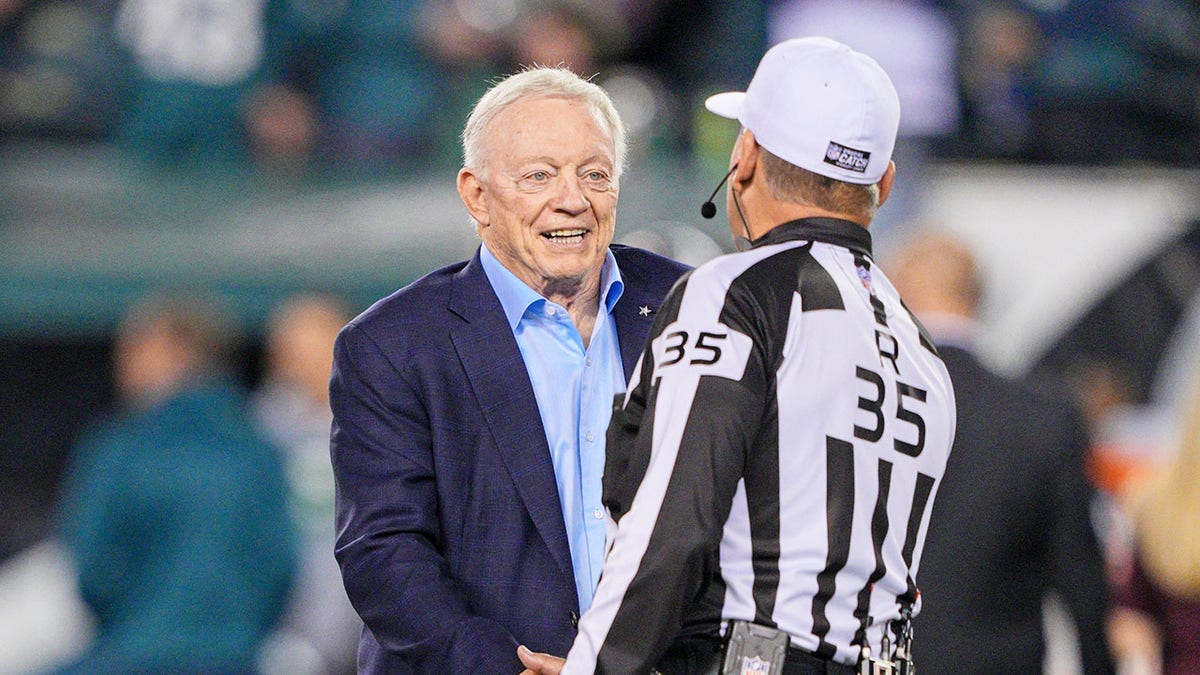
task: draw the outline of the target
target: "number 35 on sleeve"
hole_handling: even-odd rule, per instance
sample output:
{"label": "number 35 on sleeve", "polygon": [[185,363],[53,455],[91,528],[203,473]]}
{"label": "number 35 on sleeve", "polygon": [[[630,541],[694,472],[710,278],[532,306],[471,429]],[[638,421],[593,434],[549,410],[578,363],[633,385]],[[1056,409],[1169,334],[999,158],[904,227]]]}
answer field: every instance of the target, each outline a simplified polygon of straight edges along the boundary
{"label": "number 35 on sleeve", "polygon": [[722,324],[717,324],[704,329],[684,327],[677,323],[668,326],[651,344],[654,361],[654,380],[674,370],[696,376],[717,376],[737,381],[741,379],[752,348],[752,340],[747,336],[737,332]]}

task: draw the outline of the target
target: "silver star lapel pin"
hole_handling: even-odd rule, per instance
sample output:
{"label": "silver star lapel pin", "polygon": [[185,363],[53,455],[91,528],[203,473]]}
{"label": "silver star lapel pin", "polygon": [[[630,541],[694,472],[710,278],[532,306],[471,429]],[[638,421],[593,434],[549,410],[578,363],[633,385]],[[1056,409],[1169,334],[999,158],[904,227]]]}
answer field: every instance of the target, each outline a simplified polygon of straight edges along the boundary
{"label": "silver star lapel pin", "polygon": [[640,306],[639,311],[640,316],[648,316],[653,312],[649,306]]}

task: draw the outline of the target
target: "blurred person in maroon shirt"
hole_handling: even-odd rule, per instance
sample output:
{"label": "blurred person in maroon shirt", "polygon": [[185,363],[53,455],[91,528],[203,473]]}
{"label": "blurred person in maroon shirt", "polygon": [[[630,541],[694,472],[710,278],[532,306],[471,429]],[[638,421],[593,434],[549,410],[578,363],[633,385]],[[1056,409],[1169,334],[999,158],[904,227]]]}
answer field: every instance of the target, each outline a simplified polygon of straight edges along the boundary
{"label": "blurred person in maroon shirt", "polygon": [[1117,565],[1116,608],[1109,627],[1110,639],[1121,662],[1129,665],[1131,674],[1162,672],[1166,675],[1191,675],[1200,672],[1200,372],[1193,379],[1192,397],[1182,413],[1174,456],[1165,466],[1132,495],[1130,510],[1133,542],[1130,556]]}

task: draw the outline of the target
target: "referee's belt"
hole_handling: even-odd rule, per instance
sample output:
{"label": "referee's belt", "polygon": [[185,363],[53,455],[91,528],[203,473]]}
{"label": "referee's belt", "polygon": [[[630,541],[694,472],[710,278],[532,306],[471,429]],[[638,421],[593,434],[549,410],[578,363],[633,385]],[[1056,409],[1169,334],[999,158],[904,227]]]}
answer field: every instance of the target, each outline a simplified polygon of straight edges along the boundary
{"label": "referee's belt", "polygon": [[822,658],[813,653],[795,646],[789,646],[784,667],[784,675],[854,675],[857,671],[855,667],[835,662],[831,660]]}
{"label": "referee's belt", "polygon": [[[678,637],[673,643],[652,673],[659,675],[720,675],[725,653],[726,640],[716,632]],[[852,666],[838,663],[796,646],[789,645],[783,671],[784,675],[856,675],[857,669]]]}

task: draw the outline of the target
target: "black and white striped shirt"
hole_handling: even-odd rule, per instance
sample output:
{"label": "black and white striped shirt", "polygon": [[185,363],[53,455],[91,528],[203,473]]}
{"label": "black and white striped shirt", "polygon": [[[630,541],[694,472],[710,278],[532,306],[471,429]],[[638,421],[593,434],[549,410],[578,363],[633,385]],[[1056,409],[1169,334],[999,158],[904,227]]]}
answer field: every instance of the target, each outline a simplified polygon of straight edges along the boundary
{"label": "black and white striped shirt", "polygon": [[864,639],[877,651],[886,624],[899,616],[902,600],[919,605],[915,578],[932,503],[953,440],[955,413],[950,379],[934,348],[886,278],[871,262],[868,230],[848,221],[817,217],[780,225],[757,242],[751,250],[714,259],[680,280],[657,315],[648,347],[609,429],[603,498],[611,516],[610,547],[593,605],[583,618],[564,673],[644,673],[651,669],[677,635],[714,632],[726,619],[746,619],[790,633],[792,644],[845,664],[854,664]]}

